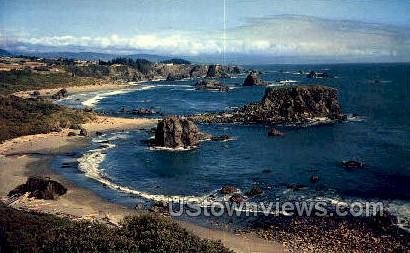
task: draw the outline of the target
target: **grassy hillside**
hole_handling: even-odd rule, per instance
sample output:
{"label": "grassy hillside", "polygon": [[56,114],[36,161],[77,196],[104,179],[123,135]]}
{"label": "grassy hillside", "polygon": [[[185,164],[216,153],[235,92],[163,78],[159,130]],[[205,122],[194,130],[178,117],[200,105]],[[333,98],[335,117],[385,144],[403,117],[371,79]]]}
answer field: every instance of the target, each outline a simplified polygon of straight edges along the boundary
{"label": "grassy hillside", "polygon": [[229,250],[223,247],[221,243],[201,239],[182,228],[168,219],[151,215],[145,215],[130,217],[126,218],[120,227],[111,227],[86,221],[72,221],[51,215],[31,213],[17,210],[7,207],[0,203],[0,252],[216,252],[229,252]]}
{"label": "grassy hillside", "polygon": [[103,81],[104,80],[90,77],[89,78],[72,76],[68,73],[46,73],[48,74],[33,72],[29,70],[13,70],[15,71],[4,72],[0,72],[0,94],[10,94],[14,92],[28,90],[32,90],[50,88],[57,88],[73,86],[88,85],[93,85]]}
{"label": "grassy hillside", "polygon": [[25,135],[42,133],[46,133],[54,131],[58,131],[62,128],[76,128],[80,124],[94,117],[94,114],[78,110],[67,108],[54,104],[47,100],[41,99],[24,99],[14,96],[0,96],[0,142],[9,139]]}

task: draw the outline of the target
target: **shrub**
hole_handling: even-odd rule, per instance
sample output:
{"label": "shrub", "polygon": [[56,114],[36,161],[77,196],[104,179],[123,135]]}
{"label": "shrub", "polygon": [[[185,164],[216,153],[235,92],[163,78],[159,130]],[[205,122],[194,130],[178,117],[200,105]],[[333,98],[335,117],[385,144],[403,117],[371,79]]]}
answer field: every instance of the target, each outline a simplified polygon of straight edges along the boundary
{"label": "shrub", "polygon": [[168,218],[145,215],[130,217],[126,218],[121,226],[115,227],[88,221],[73,221],[47,214],[42,214],[16,210],[5,206],[0,203],[0,252],[231,252],[220,243],[201,239],[172,222]]}

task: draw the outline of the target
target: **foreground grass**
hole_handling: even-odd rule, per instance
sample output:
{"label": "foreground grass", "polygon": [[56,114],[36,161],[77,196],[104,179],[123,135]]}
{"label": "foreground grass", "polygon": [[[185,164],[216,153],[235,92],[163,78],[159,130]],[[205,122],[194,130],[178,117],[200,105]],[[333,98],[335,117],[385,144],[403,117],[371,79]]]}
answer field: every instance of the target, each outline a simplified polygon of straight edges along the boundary
{"label": "foreground grass", "polygon": [[110,227],[106,225],[85,221],[73,221],[51,215],[26,212],[13,209],[0,204],[0,252],[231,252],[220,243],[202,239],[192,234],[166,218],[146,214],[138,216],[127,217],[119,227]]}
{"label": "foreground grass", "polygon": [[91,113],[68,108],[53,104],[51,101],[43,99],[24,99],[14,96],[0,96],[0,143],[6,140],[21,136],[42,133],[48,133],[54,131],[58,131],[64,128],[78,128],[78,125],[86,122],[95,116]]}

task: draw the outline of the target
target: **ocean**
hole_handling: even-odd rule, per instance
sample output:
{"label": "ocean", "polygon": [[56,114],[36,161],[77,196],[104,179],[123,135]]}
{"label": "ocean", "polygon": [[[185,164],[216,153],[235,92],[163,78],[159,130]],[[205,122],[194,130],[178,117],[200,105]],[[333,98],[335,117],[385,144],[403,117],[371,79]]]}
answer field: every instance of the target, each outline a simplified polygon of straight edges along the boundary
{"label": "ocean", "polygon": [[[68,160],[62,156],[55,159],[54,168],[76,183],[93,190],[108,200],[132,206],[146,200],[160,200],[178,196],[204,197],[214,194],[224,185],[234,185],[244,193],[256,184],[265,192],[252,201],[265,202],[276,200],[285,201],[291,199],[310,200],[321,199],[346,202],[363,201],[383,201],[400,219],[400,223],[410,223],[410,146],[409,142],[410,130],[409,96],[410,64],[339,64],[334,65],[276,65],[246,66],[246,68],[261,71],[262,80],[273,83],[280,80],[290,80],[289,85],[320,84],[336,88],[343,113],[349,116],[347,121],[333,124],[300,127],[282,126],[276,127],[286,134],[282,137],[267,137],[268,127],[263,125],[215,124],[199,124],[201,131],[216,135],[228,134],[234,139],[224,142],[203,142],[198,149],[177,152],[150,149],[142,142],[153,135],[147,131],[139,130],[108,133],[94,138],[88,147],[81,150],[84,154],[79,160],[78,168],[61,168],[61,162]],[[136,116],[119,112],[123,106],[129,109],[151,108],[165,115],[188,115],[198,113],[227,110],[261,100],[266,87],[242,87],[245,74],[232,78],[219,80],[233,88],[228,92],[198,91],[194,89],[195,80],[148,82],[123,91],[76,94],[58,102],[72,107],[92,106],[95,110],[116,116],[131,117]],[[339,165],[344,160],[359,160],[367,165],[365,169],[347,170]],[[331,74],[332,78],[320,79],[308,79],[305,73],[311,70],[324,71]],[[306,187],[300,191],[288,190],[288,184],[301,184]],[[311,176],[318,176],[319,180],[316,184],[310,181]]]}

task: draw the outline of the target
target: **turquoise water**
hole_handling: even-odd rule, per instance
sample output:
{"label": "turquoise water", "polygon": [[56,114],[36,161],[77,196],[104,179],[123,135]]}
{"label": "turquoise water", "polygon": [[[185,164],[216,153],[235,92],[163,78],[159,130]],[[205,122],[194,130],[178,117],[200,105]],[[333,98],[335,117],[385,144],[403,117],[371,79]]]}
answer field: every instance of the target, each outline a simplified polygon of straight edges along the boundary
{"label": "turquoise water", "polygon": [[[95,141],[111,138],[115,146],[102,151],[106,156],[98,164],[98,169],[116,184],[154,195],[189,195],[200,196],[211,193],[226,184],[232,184],[245,191],[254,185],[260,185],[266,193],[256,199],[264,201],[295,196],[286,189],[287,184],[296,183],[304,184],[308,187],[298,194],[306,198],[324,196],[332,198],[384,200],[402,204],[410,201],[410,167],[409,160],[410,150],[409,137],[410,133],[409,64],[343,64],[339,65],[291,65],[247,66],[262,72],[262,77],[265,81],[294,80],[301,84],[323,84],[338,89],[343,113],[359,115],[347,122],[302,128],[278,127],[285,133],[284,137],[276,138],[267,137],[268,127],[261,125],[200,125],[201,130],[215,135],[228,134],[235,138],[227,142],[205,142],[196,150],[181,152],[150,150],[141,142],[151,136],[146,131],[132,131],[124,133],[114,133],[99,137]],[[118,112],[122,106],[129,108],[153,108],[167,115],[176,114],[180,115],[225,110],[262,99],[265,87],[241,87],[245,75],[234,78],[221,80],[234,89],[226,93],[193,90],[192,84],[196,81],[160,82],[142,85],[143,89],[138,89],[120,94],[111,94],[94,105],[96,110],[104,111],[109,114],[132,117]],[[365,169],[348,171],[339,166],[341,160],[361,160],[369,166]],[[323,79],[308,79],[303,75],[298,74],[299,69],[306,72],[312,70],[329,72],[335,78]],[[63,102],[71,105],[95,98],[96,94],[74,96]],[[319,175],[319,182],[313,185],[309,180],[312,175]],[[110,192],[118,200],[121,193]],[[100,144],[93,143],[89,149],[94,148]],[[88,187],[97,187],[91,183]]]}

